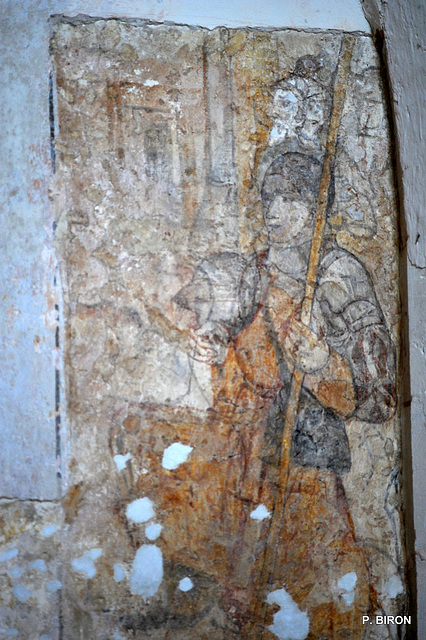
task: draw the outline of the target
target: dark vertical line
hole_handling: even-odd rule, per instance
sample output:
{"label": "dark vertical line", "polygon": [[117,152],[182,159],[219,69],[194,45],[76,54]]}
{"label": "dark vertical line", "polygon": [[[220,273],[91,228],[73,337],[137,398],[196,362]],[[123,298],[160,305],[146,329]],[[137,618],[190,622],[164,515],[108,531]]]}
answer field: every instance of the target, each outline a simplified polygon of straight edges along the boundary
{"label": "dark vertical line", "polygon": [[[55,367],[55,426],[56,448],[56,458],[57,470],[56,474],[58,479],[62,477],[61,470],[61,427],[60,398],[60,386],[61,382],[59,364],[57,363]],[[59,306],[55,304],[56,317],[57,323],[55,334],[55,348],[58,353],[60,346],[59,312]],[[56,283],[56,277],[54,281]]]}
{"label": "dark vertical line", "polygon": [[[62,586],[58,592],[58,608],[59,612],[58,613],[58,640],[63,640],[64,634],[63,610],[63,601]],[[59,567],[58,578],[62,584],[62,571]]]}
{"label": "dark vertical line", "polygon": [[[61,468],[61,408],[60,404],[61,398],[60,387],[61,383],[60,368],[59,361],[55,358],[55,443],[56,473],[58,484],[58,492],[61,497],[61,481],[62,477]],[[64,636],[63,607],[62,585],[58,592],[58,640],[63,640]],[[60,322],[59,305],[55,303],[56,320],[57,324],[55,332],[55,350],[59,356],[60,342]],[[63,579],[61,566],[59,563],[58,570],[58,578],[61,584]],[[53,282],[55,290],[57,286],[57,279],[55,274]]]}
{"label": "dark vertical line", "polygon": [[55,125],[54,102],[53,79],[53,73],[54,72],[50,71],[49,76],[49,116],[50,138],[50,152],[52,172],[55,173],[56,167],[56,160],[55,137]]}
{"label": "dark vertical line", "polygon": [[[62,477],[61,468],[61,409],[60,405],[61,399],[61,394],[60,390],[61,380],[59,360],[55,359],[55,445],[56,473],[59,498],[61,495],[61,481]],[[53,78],[53,70],[49,71],[49,118],[50,150],[51,164],[52,174],[56,171],[55,127],[54,91]],[[63,595],[61,586],[58,592],[58,640],[63,640],[64,636],[63,609]],[[57,323],[55,333],[55,350],[59,356],[60,342],[60,320],[59,305],[55,303],[56,321]],[[58,578],[62,585],[62,568],[59,562],[58,569]],[[54,275],[53,282],[53,287],[55,291],[58,285],[56,275]],[[56,221],[52,221],[53,233],[56,229]]]}

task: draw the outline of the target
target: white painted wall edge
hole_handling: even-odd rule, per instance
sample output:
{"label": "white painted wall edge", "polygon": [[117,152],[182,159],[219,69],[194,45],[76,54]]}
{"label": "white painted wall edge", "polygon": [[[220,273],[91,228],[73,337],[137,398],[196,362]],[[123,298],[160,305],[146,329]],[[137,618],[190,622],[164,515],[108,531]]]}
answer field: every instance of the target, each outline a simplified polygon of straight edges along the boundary
{"label": "white painted wall edge", "polygon": [[360,0],[264,0],[260,2],[256,0],[199,0],[193,3],[186,0],[118,0],[114,3],[109,0],[94,0],[90,2],[79,0],[51,0],[51,4],[57,12],[73,15],[80,13],[93,16],[104,16],[145,18],[155,21],[169,21],[181,24],[198,25],[210,28],[221,26],[237,27],[244,26],[253,26],[269,28],[283,27],[325,29],[335,29],[349,31],[371,32],[362,10]]}

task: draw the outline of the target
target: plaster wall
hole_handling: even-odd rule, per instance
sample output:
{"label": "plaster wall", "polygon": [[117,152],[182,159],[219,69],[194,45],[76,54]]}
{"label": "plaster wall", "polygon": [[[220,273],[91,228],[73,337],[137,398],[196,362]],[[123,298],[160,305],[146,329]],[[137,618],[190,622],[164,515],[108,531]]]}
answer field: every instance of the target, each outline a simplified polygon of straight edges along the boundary
{"label": "plaster wall", "polygon": [[3,0],[0,4],[2,65],[1,74],[3,109],[1,117],[2,131],[2,186],[1,190],[3,225],[1,262],[5,289],[1,303],[1,322],[3,327],[1,420],[2,424],[0,455],[4,472],[0,481],[0,495],[8,498],[53,499],[58,495],[58,483],[62,475],[59,451],[66,446],[65,416],[61,416],[61,437],[55,413],[59,390],[56,370],[61,367],[55,343],[57,316],[55,306],[60,291],[53,249],[52,219],[48,208],[48,183],[52,162],[50,145],[49,96],[48,17],[53,14],[132,17],[189,24],[200,24],[207,27],[249,25],[265,27],[287,26],[305,28],[369,31],[358,0],[331,3],[324,0],[297,3],[269,1],[260,6],[257,2],[185,3],[174,1],[138,1],[134,0],[80,2],[22,0],[18,2]]}

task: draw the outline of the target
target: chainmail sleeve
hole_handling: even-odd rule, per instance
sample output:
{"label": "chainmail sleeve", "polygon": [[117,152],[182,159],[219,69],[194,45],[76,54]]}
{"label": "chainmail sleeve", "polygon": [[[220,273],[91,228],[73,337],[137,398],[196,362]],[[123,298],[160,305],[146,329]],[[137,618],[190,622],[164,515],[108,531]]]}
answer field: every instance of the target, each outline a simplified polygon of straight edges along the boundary
{"label": "chainmail sleeve", "polygon": [[341,249],[335,249],[326,259],[319,279],[316,297],[316,301],[325,322],[326,332],[326,339],[330,347],[334,349],[348,361],[352,373],[356,406],[354,415],[365,422],[382,423],[393,416],[396,406],[395,367],[395,353],[382,311],[376,297],[372,281],[364,266],[351,254]]}

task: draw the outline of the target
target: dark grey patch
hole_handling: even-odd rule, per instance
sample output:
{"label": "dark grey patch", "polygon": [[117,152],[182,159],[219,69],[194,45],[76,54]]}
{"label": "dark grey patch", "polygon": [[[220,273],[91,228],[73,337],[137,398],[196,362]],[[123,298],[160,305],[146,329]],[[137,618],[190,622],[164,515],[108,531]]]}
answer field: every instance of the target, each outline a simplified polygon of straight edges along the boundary
{"label": "dark grey patch", "polygon": [[[304,389],[301,395],[298,414],[295,424],[292,439],[292,458],[294,463],[300,466],[321,469],[329,468],[338,474],[349,471],[351,467],[351,457],[349,443],[343,420],[331,410],[323,407],[310,396]],[[280,398],[270,409],[266,424],[264,444],[260,457],[268,464],[279,467],[281,457],[282,437],[284,426],[287,402],[285,397],[286,393],[282,389]]]}
{"label": "dark grey patch", "polygon": [[349,444],[343,420],[329,409],[318,405],[307,404],[300,409],[296,421],[292,444],[293,461],[300,466],[311,467],[319,469],[328,468],[339,474],[349,471],[351,466],[351,458]]}

